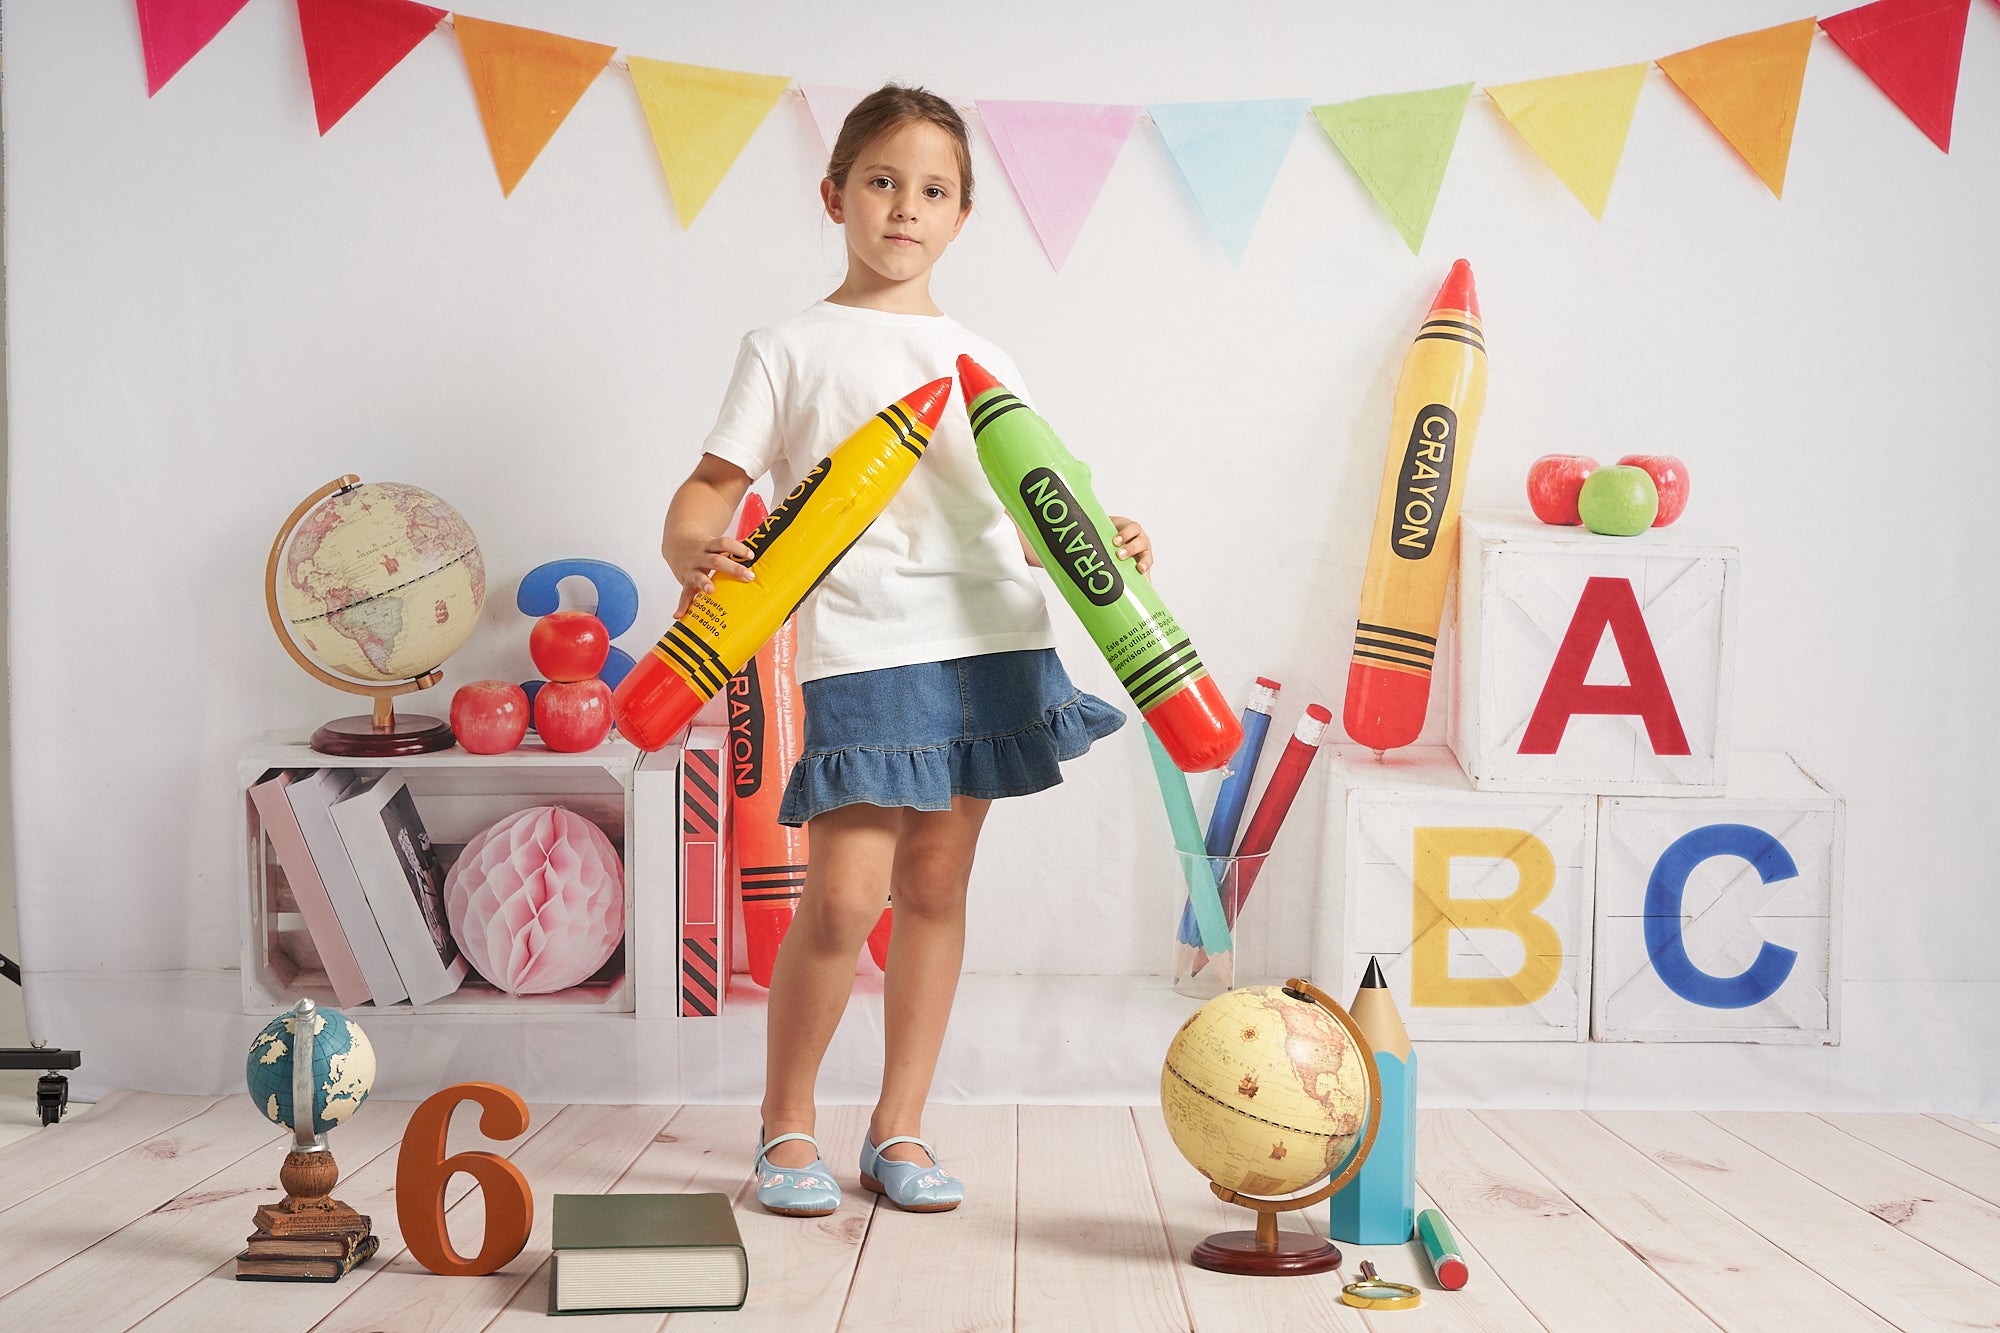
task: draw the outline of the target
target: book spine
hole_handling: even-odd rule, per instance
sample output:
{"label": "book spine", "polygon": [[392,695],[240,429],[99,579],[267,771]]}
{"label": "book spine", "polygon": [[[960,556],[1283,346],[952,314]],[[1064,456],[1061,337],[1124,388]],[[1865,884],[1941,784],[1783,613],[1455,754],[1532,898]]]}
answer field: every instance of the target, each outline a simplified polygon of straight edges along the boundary
{"label": "book spine", "polygon": [[359,963],[339,920],[285,791],[294,778],[287,772],[253,785],[251,795],[263,832],[275,851],[339,1003],[347,1007],[367,1002],[372,995]]}

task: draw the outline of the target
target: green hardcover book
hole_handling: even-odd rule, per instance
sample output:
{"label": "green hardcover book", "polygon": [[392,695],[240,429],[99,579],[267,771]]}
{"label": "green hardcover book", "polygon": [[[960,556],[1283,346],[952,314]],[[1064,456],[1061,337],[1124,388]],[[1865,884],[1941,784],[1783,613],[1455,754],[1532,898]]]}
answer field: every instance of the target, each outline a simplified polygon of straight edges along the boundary
{"label": "green hardcover book", "polygon": [[719,1193],[556,1195],[554,1199],[549,1314],[566,1314],[739,1309],[747,1299],[747,1256],[726,1195]]}

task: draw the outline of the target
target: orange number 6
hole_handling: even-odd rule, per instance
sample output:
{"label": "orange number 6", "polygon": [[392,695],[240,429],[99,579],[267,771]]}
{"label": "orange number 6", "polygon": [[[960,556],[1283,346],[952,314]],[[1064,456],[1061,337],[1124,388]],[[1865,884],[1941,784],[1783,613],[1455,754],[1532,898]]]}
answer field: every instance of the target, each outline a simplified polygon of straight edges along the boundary
{"label": "orange number 6", "polygon": [[[479,1276],[495,1272],[520,1253],[529,1238],[533,1209],[532,1193],[525,1175],[513,1162],[488,1151],[468,1151],[445,1157],[451,1115],[460,1102],[475,1101],[482,1109],[479,1131],[491,1140],[510,1140],[526,1132],[530,1117],[524,1100],[510,1089],[492,1083],[471,1082],[450,1086],[424,1101],[410,1119],[398,1157],[395,1187],[398,1223],[410,1255],[430,1271],[446,1276]],[[451,1176],[462,1171],[472,1175],[483,1192],[487,1212],[482,1246],[476,1257],[465,1259],[453,1250],[446,1224],[446,1189]]]}

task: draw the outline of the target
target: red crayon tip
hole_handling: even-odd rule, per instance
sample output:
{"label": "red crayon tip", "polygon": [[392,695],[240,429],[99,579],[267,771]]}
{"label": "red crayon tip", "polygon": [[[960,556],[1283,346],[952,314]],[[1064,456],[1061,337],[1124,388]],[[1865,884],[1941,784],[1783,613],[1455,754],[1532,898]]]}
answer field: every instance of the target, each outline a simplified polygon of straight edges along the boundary
{"label": "red crayon tip", "polygon": [[968,355],[961,355],[957,360],[957,370],[967,407],[981,395],[994,388],[1002,387],[998,380]]}
{"label": "red crayon tip", "polygon": [[1355,742],[1380,752],[1413,744],[1423,728],[1431,682],[1431,677],[1358,662],[1351,662],[1343,717],[1345,732]]}
{"label": "red crayon tip", "polygon": [[950,395],[953,383],[951,377],[946,376],[925,385],[907,395],[901,400],[924,425],[928,429],[935,429]]}
{"label": "red crayon tip", "polygon": [[1243,735],[1241,724],[1229,709],[1212,677],[1204,677],[1194,684],[1181,688],[1142,715],[1175,765],[1184,772],[1205,772],[1224,767],[1242,743]]}
{"label": "red crayon tip", "polygon": [[1481,318],[1472,271],[1468,261],[1462,258],[1455,261],[1446,279],[1437,294],[1430,308],[1432,315],[1441,310],[1459,310],[1470,314],[1475,319]]}

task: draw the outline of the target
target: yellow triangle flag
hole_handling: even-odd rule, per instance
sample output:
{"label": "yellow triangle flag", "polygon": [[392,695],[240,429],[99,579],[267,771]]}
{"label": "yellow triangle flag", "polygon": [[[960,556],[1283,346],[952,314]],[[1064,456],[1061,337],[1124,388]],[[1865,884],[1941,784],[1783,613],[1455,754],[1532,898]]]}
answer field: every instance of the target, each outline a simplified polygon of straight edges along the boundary
{"label": "yellow triangle flag", "polygon": [[1501,85],[1487,85],[1485,90],[1506,118],[1594,218],[1601,219],[1622,155],[1634,110],[1649,64],[1643,63]]}
{"label": "yellow triangle flag", "polygon": [[791,81],[788,77],[763,75],[629,56],[630,71],[644,110],[682,227],[689,227]]}
{"label": "yellow triangle flag", "polygon": [[452,22],[467,68],[504,196],[510,193],[617,49],[546,32],[456,14]]}
{"label": "yellow triangle flag", "polygon": [[1804,73],[1817,22],[1809,18],[1709,43],[1659,60],[1660,67],[1732,145],[1774,193],[1781,198]]}

